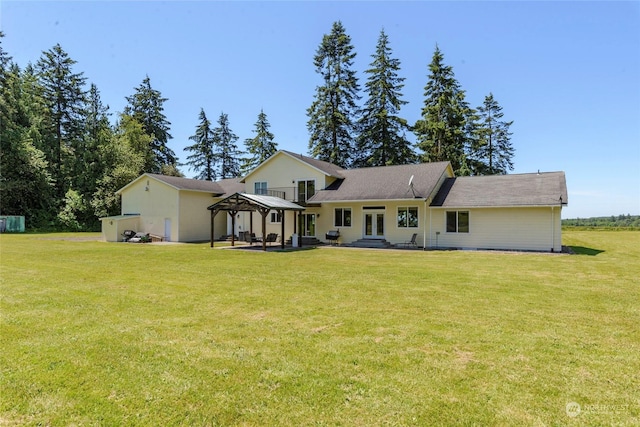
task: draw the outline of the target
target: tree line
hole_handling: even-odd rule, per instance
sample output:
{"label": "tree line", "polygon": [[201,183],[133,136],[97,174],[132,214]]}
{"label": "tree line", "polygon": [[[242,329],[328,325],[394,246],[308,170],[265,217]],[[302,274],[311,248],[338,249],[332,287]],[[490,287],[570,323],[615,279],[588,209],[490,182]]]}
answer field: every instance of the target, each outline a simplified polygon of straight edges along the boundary
{"label": "tree line", "polygon": [[562,219],[562,226],[573,227],[614,228],[640,228],[640,215],[621,214],[617,216],[611,215],[613,216],[596,217],[584,218]]}
{"label": "tree line", "polygon": [[[504,121],[502,108],[490,92],[475,110],[465,99],[465,92],[455,77],[452,66],[445,64],[443,52],[436,46],[431,62],[428,67],[429,72],[420,119],[412,124],[400,116],[400,110],[407,102],[401,98],[405,79],[399,75],[401,62],[394,57],[387,34],[381,30],[371,62],[366,70],[365,98],[363,105],[359,105],[360,87],[353,65],[356,54],[350,38],[341,22],[336,21],[329,34],[325,34],[314,56],[314,64],[322,82],[316,89],[314,100],[308,110],[309,150],[312,156],[345,167],[380,166],[424,162],[450,161],[456,175],[504,174],[513,169],[514,150],[509,129],[513,122]],[[413,145],[407,136],[414,133],[417,142]]]}
{"label": "tree line", "polygon": [[[171,124],[164,113],[164,103],[169,100],[153,87],[147,75],[131,96],[125,97],[127,103],[112,125],[110,108],[102,102],[99,89],[74,69],[76,62],[57,44],[42,54],[35,64],[21,68],[2,47],[0,31],[0,198],[2,215],[24,215],[30,228],[89,230],[99,228],[98,218],[120,214],[120,201],[115,192],[144,172],[181,176],[180,166],[187,166],[196,173],[196,179],[213,180],[243,176],[278,150],[266,112],[260,111],[251,137],[244,140],[244,151],[238,148],[238,137],[231,128],[228,115],[222,112],[214,125],[201,108],[183,165],[169,145]],[[444,64],[442,52],[436,47],[429,69],[421,118],[413,125],[401,117],[403,78],[399,76],[401,62],[393,56],[388,37],[382,29],[369,67],[365,84],[366,100],[360,105],[360,88],[353,64],[356,53],[340,21],[334,23],[330,33],[324,35],[314,57],[314,66],[322,81],[308,110],[309,155],[348,168],[450,160],[457,175],[506,173],[513,168],[509,126],[513,123],[503,121],[502,109],[490,93],[476,110],[470,107],[451,67]],[[416,144],[409,142],[409,133],[415,134]]]}

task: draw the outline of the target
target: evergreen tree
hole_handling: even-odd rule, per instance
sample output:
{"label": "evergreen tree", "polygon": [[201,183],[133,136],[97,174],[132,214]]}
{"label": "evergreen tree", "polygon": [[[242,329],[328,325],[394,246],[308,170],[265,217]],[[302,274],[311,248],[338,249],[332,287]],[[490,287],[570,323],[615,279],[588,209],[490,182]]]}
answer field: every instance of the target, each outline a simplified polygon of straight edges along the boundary
{"label": "evergreen tree", "polygon": [[[53,200],[53,190],[47,162],[43,153],[35,147],[31,136],[35,120],[30,114],[30,110],[26,108],[28,99],[25,94],[21,71],[2,47],[0,43],[0,198],[3,215],[23,215],[30,226],[45,226],[51,218],[51,204]],[[0,41],[4,35],[0,31]],[[44,108],[42,99],[39,104]]]}
{"label": "evergreen tree", "polygon": [[429,68],[430,72],[429,80],[425,88],[425,99],[422,111],[422,118],[417,121],[414,127],[414,132],[417,136],[418,146],[423,152],[423,160],[427,162],[450,161],[456,175],[468,175],[470,171],[467,164],[465,154],[469,141],[469,130],[467,120],[471,110],[465,100],[465,93],[455,78],[452,67],[443,64],[443,55],[437,45]]}
{"label": "evergreen tree", "polygon": [[219,124],[214,130],[214,134],[215,150],[214,155],[217,159],[219,163],[219,172],[218,176],[222,179],[239,177],[240,173],[240,164],[239,157],[241,153],[238,149],[236,143],[238,138],[232,131],[229,126],[229,122],[227,114],[221,113],[217,123]]}
{"label": "evergreen tree", "polygon": [[186,165],[190,165],[193,170],[197,172],[196,179],[201,179],[211,181],[216,181],[216,173],[215,169],[216,159],[214,155],[214,150],[215,136],[210,122],[206,116],[204,109],[201,108],[199,116],[200,123],[196,128],[196,133],[188,138],[195,143],[183,149],[189,151],[193,153],[187,157]]}
{"label": "evergreen tree", "polygon": [[125,98],[129,104],[125,108],[124,113],[133,117],[142,125],[145,132],[152,137],[151,146],[151,150],[153,155],[151,163],[145,165],[145,172],[161,173],[163,164],[176,165],[177,159],[174,152],[168,146],[168,140],[173,138],[169,132],[170,124],[163,112],[164,110],[163,104],[169,99],[162,97],[161,93],[151,87],[149,76],[146,76],[141,85],[136,88],[136,94]]}
{"label": "evergreen tree", "polygon": [[330,34],[324,35],[322,41],[315,54],[314,63],[317,72],[322,76],[324,85],[316,87],[315,100],[307,111],[309,119],[307,126],[310,133],[309,152],[311,156],[344,167],[350,166],[353,156],[356,122],[358,110],[357,104],[359,87],[355,71],[351,69],[356,54],[353,50],[350,37],[346,34],[343,24],[339,21],[334,23]]}
{"label": "evergreen tree", "polygon": [[393,58],[387,35],[382,29],[379,36],[375,54],[371,55],[374,60],[366,72],[369,76],[366,85],[368,99],[359,121],[360,133],[357,139],[358,160],[354,163],[358,166],[380,166],[406,164],[415,162],[417,158],[410,143],[406,137],[405,132],[410,130],[406,120],[397,115],[402,105],[408,103],[401,99],[404,78],[399,77],[400,63],[398,59]]}
{"label": "evergreen tree", "polygon": [[243,160],[244,162],[241,168],[242,175],[246,174],[277,152],[277,143],[274,142],[274,135],[269,131],[270,125],[263,110],[262,109],[258,116],[254,131],[255,135],[254,138],[249,138],[245,140],[245,145],[248,153],[252,156]]}
{"label": "evergreen tree", "polygon": [[513,134],[508,130],[514,121],[507,122],[500,119],[504,116],[502,108],[494,98],[491,92],[484,100],[483,105],[478,107],[479,119],[477,132],[478,138],[474,151],[471,155],[478,165],[478,174],[506,174],[509,170],[513,170],[513,162],[514,150],[509,137]]}
{"label": "evergreen tree", "polygon": [[83,117],[86,98],[84,89],[85,79],[82,73],[74,73],[72,68],[76,61],[72,60],[58,43],[51,49],[44,52],[36,65],[38,73],[39,84],[43,87],[43,97],[49,112],[53,138],[43,151],[51,168],[51,174],[55,181],[57,195],[62,198],[70,186],[75,161],[74,156],[81,147],[81,143],[83,136]]}
{"label": "evergreen tree", "polygon": [[109,107],[104,105],[101,99],[99,90],[95,84],[91,84],[88,95],[87,104],[84,121],[84,137],[82,150],[76,154],[77,163],[74,188],[87,200],[90,200],[96,189],[97,182],[104,173],[104,166],[100,156],[100,147],[110,143],[113,137],[113,131],[109,122]]}

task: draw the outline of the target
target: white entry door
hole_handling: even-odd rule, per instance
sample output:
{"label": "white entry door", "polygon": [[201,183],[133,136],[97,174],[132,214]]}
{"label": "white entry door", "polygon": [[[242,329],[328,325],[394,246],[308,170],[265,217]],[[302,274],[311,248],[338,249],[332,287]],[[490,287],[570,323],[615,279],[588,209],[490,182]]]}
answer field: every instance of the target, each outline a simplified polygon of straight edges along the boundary
{"label": "white entry door", "polygon": [[363,237],[366,238],[379,239],[384,238],[384,211],[370,211],[364,213],[364,224]]}
{"label": "white entry door", "polygon": [[166,217],[164,224],[164,240],[167,241],[171,241],[171,219],[167,218]]}

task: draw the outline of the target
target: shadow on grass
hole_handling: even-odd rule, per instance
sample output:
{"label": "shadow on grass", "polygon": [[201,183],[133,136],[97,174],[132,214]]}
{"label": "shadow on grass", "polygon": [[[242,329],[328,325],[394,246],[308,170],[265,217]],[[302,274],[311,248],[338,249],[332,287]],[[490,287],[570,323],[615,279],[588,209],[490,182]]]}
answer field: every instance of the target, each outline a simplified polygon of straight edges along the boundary
{"label": "shadow on grass", "polygon": [[571,249],[574,254],[579,255],[596,256],[599,254],[605,252],[602,250],[596,249],[579,246],[570,246]]}

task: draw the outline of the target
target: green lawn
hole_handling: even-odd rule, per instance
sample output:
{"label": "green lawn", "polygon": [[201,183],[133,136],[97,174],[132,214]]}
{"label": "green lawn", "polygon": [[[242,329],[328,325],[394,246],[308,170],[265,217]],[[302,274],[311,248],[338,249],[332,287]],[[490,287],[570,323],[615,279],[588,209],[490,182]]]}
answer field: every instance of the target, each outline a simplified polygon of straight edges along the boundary
{"label": "green lawn", "polygon": [[[288,253],[210,249],[207,244],[179,245],[114,244],[87,240],[97,234],[48,234],[0,235],[1,290],[0,353],[0,425],[548,425],[640,425],[640,232],[566,231],[563,244],[574,246],[578,255],[562,255],[459,251],[386,251],[325,248]],[[567,416],[567,403],[578,403],[582,411],[575,417]]]}

